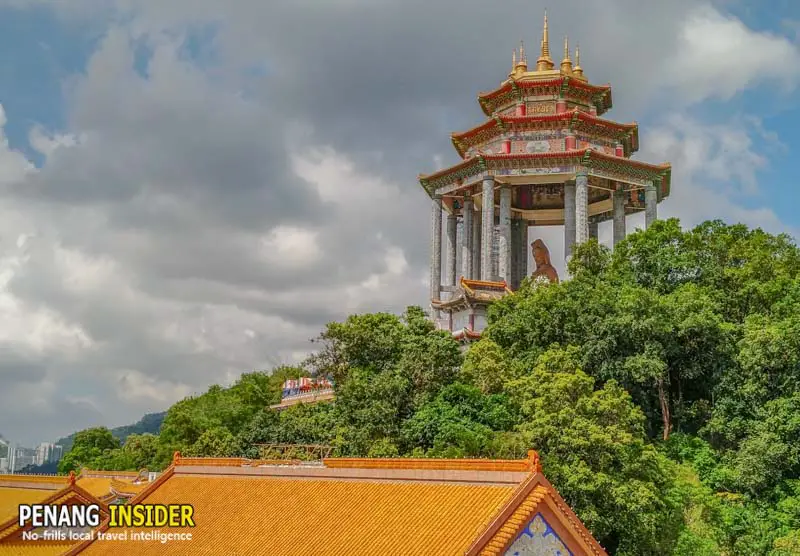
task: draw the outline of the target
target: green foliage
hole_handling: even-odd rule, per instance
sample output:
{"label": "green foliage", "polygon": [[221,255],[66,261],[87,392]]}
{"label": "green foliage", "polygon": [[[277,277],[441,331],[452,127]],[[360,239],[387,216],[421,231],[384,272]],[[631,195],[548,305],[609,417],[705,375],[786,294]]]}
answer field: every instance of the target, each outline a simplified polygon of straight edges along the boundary
{"label": "green foliage", "polygon": [[[800,252],[789,238],[714,221],[684,232],[676,220],[666,220],[631,234],[611,252],[593,240],[576,248],[569,265],[571,279],[544,286],[525,280],[519,291],[492,305],[484,337],[464,355],[448,333],[436,330],[418,306],[399,316],[386,313],[355,315],[340,323],[330,323],[316,340],[319,350],[301,367],[283,367],[268,373],[248,373],[229,388],[216,387],[171,406],[158,435],[134,434],[121,446],[106,429],[90,429],[77,435],[59,470],[63,472],[84,466],[114,469],[163,468],[177,449],[188,455],[275,457],[260,444],[325,444],[338,456],[520,458],[533,447],[541,454],[545,474],[605,547],[614,555],[735,556],[783,556],[800,553]],[[277,413],[266,408],[279,400],[282,382],[309,373],[334,380],[336,404],[298,405]],[[284,456],[309,458],[300,447]]]}
{"label": "green foliage", "polygon": [[93,462],[102,457],[109,457],[110,453],[120,446],[119,440],[114,437],[109,429],[102,427],[95,427],[76,433],[72,448],[61,460],[58,467],[59,473],[67,473],[71,471],[79,472],[82,467],[93,467]]}

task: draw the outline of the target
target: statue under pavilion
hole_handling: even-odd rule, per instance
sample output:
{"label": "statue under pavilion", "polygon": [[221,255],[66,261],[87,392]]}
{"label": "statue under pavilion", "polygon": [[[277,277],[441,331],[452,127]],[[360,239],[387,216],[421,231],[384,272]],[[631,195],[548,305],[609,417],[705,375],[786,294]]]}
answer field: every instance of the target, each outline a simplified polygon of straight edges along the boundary
{"label": "statue under pavilion", "polygon": [[[542,240],[527,244],[530,226],[563,226],[566,259],[570,256],[574,246],[597,236],[598,223],[612,220],[614,245],[626,236],[626,216],[644,211],[646,227],[657,219],[657,204],[669,195],[671,166],[667,163],[655,165],[630,159],[639,148],[637,123],[619,123],[600,117],[612,108],[611,86],[590,84],[581,69],[579,47],[575,51],[574,65],[565,37],[563,59],[557,68],[550,55],[547,17],[545,13],[540,55],[531,70],[523,45],[513,55],[512,71],[498,89],[477,96],[488,121],[467,131],[452,134],[453,144],[463,161],[432,174],[419,176],[419,181],[432,200],[432,230],[430,292],[433,315],[439,327],[450,330],[457,338],[467,341],[478,338],[486,322],[486,309],[491,302],[516,289],[530,273],[551,282],[559,280]],[[537,269],[532,273],[528,269],[528,248],[532,248]]]}

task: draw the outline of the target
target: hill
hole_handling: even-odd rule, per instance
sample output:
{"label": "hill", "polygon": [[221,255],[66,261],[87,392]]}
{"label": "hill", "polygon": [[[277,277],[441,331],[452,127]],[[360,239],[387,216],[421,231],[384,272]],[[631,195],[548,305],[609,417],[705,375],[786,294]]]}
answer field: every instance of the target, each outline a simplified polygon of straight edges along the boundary
{"label": "hill", "polygon": [[[111,429],[111,434],[122,443],[132,434],[142,434],[146,433],[153,434],[158,434],[159,431],[167,412],[145,414],[140,420],[133,424],[118,427]],[[70,435],[59,439],[54,443],[63,446],[63,453],[66,454],[72,448],[76,432]]]}

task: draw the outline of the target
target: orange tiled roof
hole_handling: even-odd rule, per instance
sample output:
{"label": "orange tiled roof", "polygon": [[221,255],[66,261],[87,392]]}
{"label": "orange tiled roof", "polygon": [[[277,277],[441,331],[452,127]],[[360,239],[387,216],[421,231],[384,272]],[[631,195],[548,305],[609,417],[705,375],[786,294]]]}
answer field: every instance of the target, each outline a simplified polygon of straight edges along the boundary
{"label": "orange tiled roof", "polygon": [[99,497],[103,497],[111,493],[111,485],[112,479],[103,477],[79,477],[77,481],[78,485],[94,496]]}
{"label": "orange tiled roof", "polygon": [[571,510],[560,510],[554,501],[545,509],[540,501],[561,499],[541,473],[537,456],[533,451],[526,460],[369,459],[350,458],[295,465],[270,465],[238,458],[175,458],[172,466],[133,500],[132,504],[145,503],[163,504],[186,503],[194,505],[194,526],[191,541],[151,542],[93,541],[74,548],[68,554],[109,555],[191,554],[280,555],[314,554],[319,555],[427,554],[437,556],[493,553],[484,551],[508,547],[531,520],[531,509],[562,537],[575,537],[566,541],[574,554],[604,555],[603,549],[586,551],[581,531],[573,524]]}
{"label": "orange tiled roof", "polygon": [[10,488],[0,487],[0,524],[17,515],[18,509],[20,504],[31,504],[40,502],[53,494],[53,490],[22,488]]}
{"label": "orange tiled roof", "polygon": [[73,547],[77,543],[44,543],[28,541],[20,541],[11,544],[7,544],[0,546],[0,553],[4,556],[60,556],[64,554]]}
{"label": "orange tiled roof", "polygon": [[[31,529],[30,525],[20,527],[17,520],[18,506],[10,517],[10,518],[0,521],[0,554],[39,555],[64,554],[78,545],[78,541],[57,543],[46,541],[28,541],[23,539],[22,535],[25,530]],[[100,506],[102,516],[108,517],[108,507],[81,487],[77,486],[75,475],[71,473],[68,477],[64,477],[67,481],[67,485],[57,490],[37,491],[45,496],[40,496],[35,500],[23,501],[19,503],[37,503],[50,505],[95,504]],[[37,489],[30,489],[33,493]]]}

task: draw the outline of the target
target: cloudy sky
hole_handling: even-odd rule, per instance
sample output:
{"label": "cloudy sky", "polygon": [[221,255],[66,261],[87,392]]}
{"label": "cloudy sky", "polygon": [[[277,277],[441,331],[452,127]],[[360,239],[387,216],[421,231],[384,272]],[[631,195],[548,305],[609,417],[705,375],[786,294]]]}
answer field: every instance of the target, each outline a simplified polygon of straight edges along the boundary
{"label": "cloudy sky", "polygon": [[[0,434],[30,445],[91,425],[124,425],[214,383],[229,383],[241,372],[300,360],[325,323],[355,312],[401,309],[426,303],[430,204],[415,178],[457,161],[448,136],[484,121],[475,94],[495,88],[510,70],[511,53],[519,38],[538,46],[544,3],[537,0],[284,0],[0,0]],[[795,235],[800,197],[793,156],[800,145],[800,113],[795,102],[800,74],[800,7],[792,0],[701,2],[694,0],[562,0],[549,8],[552,49],[559,59],[563,34],[581,43],[583,67],[592,82],[613,84],[615,107],[608,117],[640,123],[641,160],[673,162],[673,196],[660,206],[660,216],[679,216],[686,226],[714,217]],[[560,234],[546,234],[556,260],[561,260]]]}

